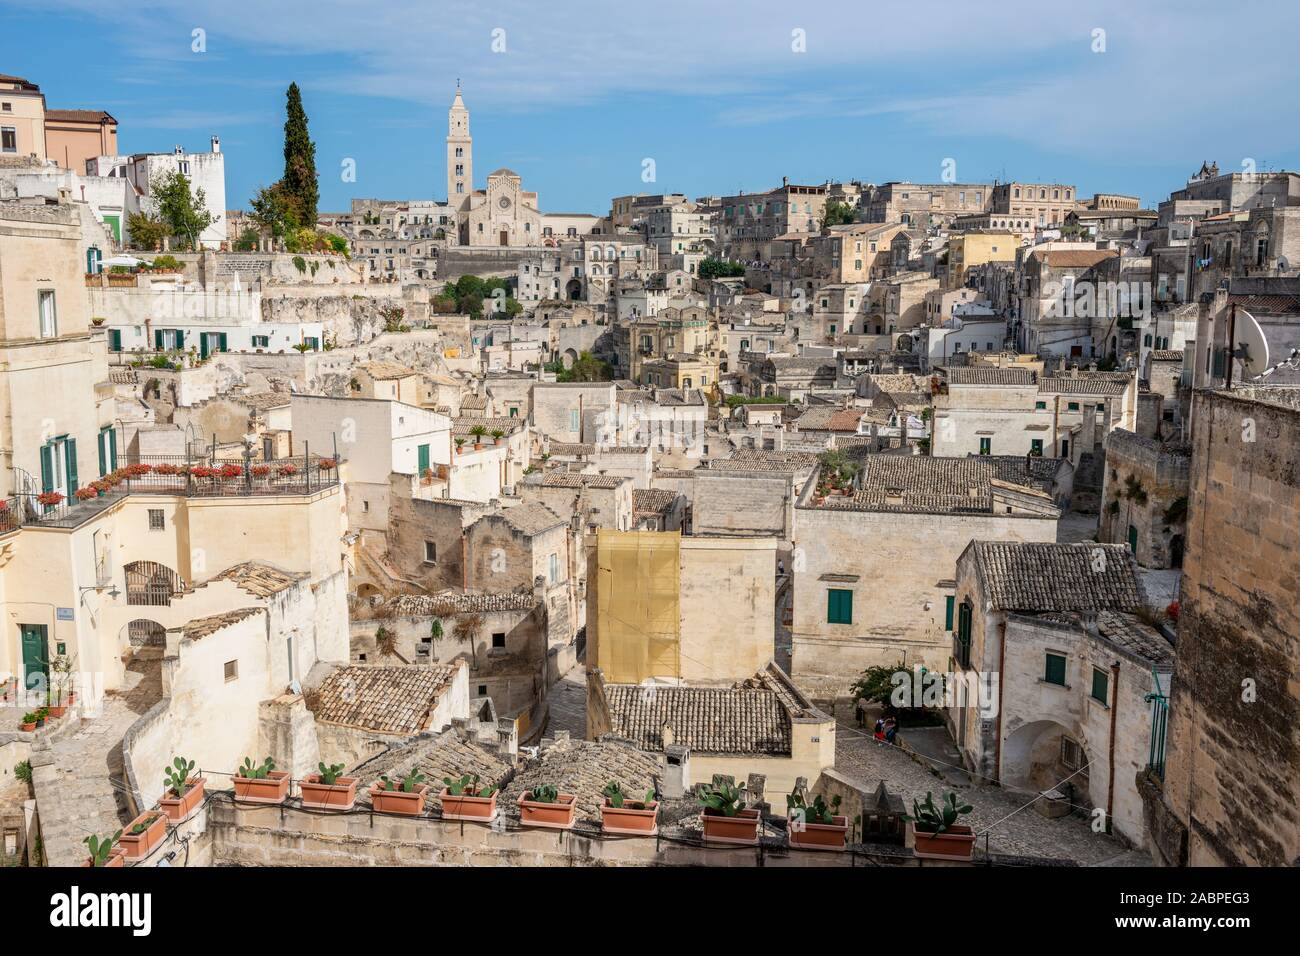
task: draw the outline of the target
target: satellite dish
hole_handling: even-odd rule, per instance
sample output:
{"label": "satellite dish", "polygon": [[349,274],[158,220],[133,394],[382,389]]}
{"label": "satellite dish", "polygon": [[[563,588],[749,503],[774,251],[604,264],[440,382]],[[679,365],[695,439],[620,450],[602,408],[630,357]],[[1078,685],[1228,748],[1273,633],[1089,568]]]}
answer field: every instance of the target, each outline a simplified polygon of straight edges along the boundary
{"label": "satellite dish", "polygon": [[1269,368],[1269,347],[1263,331],[1255,318],[1243,309],[1239,309],[1235,325],[1235,334],[1236,340],[1233,356],[1242,360],[1242,375],[1252,377],[1260,375]]}

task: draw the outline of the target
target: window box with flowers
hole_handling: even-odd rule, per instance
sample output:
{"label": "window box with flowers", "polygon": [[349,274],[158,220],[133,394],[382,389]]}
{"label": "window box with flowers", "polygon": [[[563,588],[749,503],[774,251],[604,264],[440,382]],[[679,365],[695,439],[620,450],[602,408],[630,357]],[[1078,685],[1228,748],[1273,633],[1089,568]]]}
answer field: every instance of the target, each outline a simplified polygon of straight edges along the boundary
{"label": "window box with flowers", "polygon": [[37,502],[48,509],[56,506],[63,502],[65,497],[62,493],[55,491],[46,491],[37,495]]}

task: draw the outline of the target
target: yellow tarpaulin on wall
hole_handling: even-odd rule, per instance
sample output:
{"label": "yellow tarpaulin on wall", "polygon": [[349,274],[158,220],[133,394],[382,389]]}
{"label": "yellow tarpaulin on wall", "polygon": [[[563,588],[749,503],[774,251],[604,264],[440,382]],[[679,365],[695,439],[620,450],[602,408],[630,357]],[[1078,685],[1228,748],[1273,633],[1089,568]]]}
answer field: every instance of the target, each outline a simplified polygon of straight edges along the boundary
{"label": "yellow tarpaulin on wall", "polygon": [[617,532],[602,530],[597,533],[598,665],[609,683],[639,683],[650,677],[681,677],[679,596],[680,592],[680,535],[675,532]]}

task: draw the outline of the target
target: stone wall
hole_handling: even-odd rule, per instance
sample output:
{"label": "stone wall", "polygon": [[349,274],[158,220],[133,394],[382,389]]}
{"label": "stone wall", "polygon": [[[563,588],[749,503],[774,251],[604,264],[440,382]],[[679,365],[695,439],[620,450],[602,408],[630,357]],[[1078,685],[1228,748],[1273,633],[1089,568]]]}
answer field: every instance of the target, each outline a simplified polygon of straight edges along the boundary
{"label": "stone wall", "polygon": [[1300,805],[1296,797],[1300,774],[1300,639],[1295,624],[1300,608],[1296,537],[1300,522],[1300,389],[1243,389],[1233,393],[1198,391],[1193,400],[1193,448],[1187,553],[1182,584],[1178,648],[1163,791],[1164,803],[1187,828],[1187,864],[1291,866],[1300,854]]}
{"label": "stone wall", "polygon": [[1098,540],[1106,543],[1129,544],[1129,527],[1136,530],[1135,557],[1141,566],[1151,568],[1168,568],[1181,563],[1186,531],[1186,516],[1191,459],[1187,447],[1166,445],[1123,429],[1115,429],[1106,437],[1102,500]]}
{"label": "stone wall", "polygon": [[695,475],[692,509],[692,530],[697,534],[773,536],[787,542],[792,537],[793,489],[792,477],[787,474],[744,474],[698,470]]}

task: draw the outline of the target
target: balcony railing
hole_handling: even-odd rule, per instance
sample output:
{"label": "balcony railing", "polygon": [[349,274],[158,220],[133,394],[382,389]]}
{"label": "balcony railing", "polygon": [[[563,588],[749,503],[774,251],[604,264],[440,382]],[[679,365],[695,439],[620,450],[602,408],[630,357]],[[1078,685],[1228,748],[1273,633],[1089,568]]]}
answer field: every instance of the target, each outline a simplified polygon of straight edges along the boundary
{"label": "balcony railing", "polygon": [[74,527],[123,497],[132,494],[151,494],[193,497],[239,497],[311,494],[338,485],[338,460],[315,455],[302,455],[266,461],[202,456],[132,456],[114,472],[83,487],[71,498],[47,494],[16,494],[0,500],[0,534],[37,524],[49,527]]}

